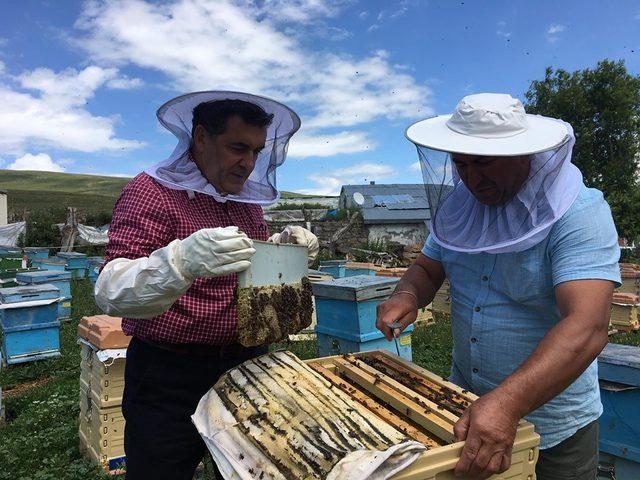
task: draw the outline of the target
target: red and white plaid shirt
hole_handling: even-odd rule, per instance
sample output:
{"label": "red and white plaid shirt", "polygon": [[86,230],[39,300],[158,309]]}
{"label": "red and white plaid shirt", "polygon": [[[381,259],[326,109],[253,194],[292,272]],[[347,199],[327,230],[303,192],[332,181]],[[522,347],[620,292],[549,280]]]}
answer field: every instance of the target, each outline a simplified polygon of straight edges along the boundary
{"label": "red and white plaid shirt", "polygon": [[[134,259],[148,256],[154,251],[165,246],[175,239],[183,239],[200,229],[231,226],[237,226],[252,239],[267,240],[268,232],[261,206],[231,201],[222,204],[209,196],[197,193],[193,199],[189,199],[187,192],[164,187],[147,174],[141,173],[124,188],[115,206],[109,232],[109,241],[106,251],[106,262],[118,258]],[[190,288],[166,312],[151,319],[123,319],[122,328],[125,334],[154,341],[183,344],[188,343],[219,345],[234,343],[237,339],[237,317],[235,300],[237,276],[233,274],[228,276],[196,279]]]}

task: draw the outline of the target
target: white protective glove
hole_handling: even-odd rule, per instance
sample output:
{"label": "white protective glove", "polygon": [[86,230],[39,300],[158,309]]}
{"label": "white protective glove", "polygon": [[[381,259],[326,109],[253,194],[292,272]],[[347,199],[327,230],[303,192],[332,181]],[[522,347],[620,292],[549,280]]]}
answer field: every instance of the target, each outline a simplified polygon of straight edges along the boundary
{"label": "white protective glove", "polygon": [[94,293],[97,304],[107,314],[132,318],[151,318],[168,310],[179,297],[184,294],[196,278],[222,276],[243,271],[251,265],[249,259],[255,252],[250,239],[236,227],[201,229],[183,240],[176,240],[144,257],[133,260],[117,258],[105,265],[96,282]]}
{"label": "white protective glove", "polygon": [[319,245],[318,238],[311,231],[299,226],[287,226],[281,233],[277,233],[268,238],[269,242],[284,244],[296,244],[308,247],[308,263],[311,264],[315,259],[319,251]]}
{"label": "white protective glove", "polygon": [[210,277],[223,276],[243,271],[250,267],[250,260],[255,252],[251,239],[245,234],[241,232],[235,227],[201,229],[182,241],[179,247],[179,252],[177,256],[178,269],[187,278]]}

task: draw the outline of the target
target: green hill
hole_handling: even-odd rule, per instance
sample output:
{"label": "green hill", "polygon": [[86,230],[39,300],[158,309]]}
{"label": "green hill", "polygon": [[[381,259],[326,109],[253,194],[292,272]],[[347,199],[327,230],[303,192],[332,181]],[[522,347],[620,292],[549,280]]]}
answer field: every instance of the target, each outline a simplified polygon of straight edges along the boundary
{"label": "green hill", "polygon": [[[110,213],[122,189],[132,179],[128,178],[51,172],[4,170],[0,170],[0,189],[8,191],[8,207],[10,219],[13,215],[21,217],[23,211],[48,210],[52,207],[77,207],[79,214],[87,214]],[[282,198],[305,198],[304,195],[282,191]]]}

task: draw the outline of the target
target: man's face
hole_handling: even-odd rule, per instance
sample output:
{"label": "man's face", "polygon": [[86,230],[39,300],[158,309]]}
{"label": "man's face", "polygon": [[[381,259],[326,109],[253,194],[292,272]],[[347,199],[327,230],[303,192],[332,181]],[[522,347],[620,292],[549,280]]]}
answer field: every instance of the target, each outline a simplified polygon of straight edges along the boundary
{"label": "man's face", "polygon": [[529,176],[530,156],[514,156],[510,157],[496,156],[482,156],[459,154],[453,153],[452,158],[461,179],[470,191],[480,203],[490,206],[501,206],[515,196]]}
{"label": "man's face", "polygon": [[214,136],[210,135],[202,125],[198,125],[194,133],[194,143],[193,147],[196,163],[205,177],[220,193],[229,194],[239,193],[253,170],[259,153],[264,148],[267,134],[267,127],[260,127],[247,124],[238,116],[232,116],[227,121],[225,132]]}

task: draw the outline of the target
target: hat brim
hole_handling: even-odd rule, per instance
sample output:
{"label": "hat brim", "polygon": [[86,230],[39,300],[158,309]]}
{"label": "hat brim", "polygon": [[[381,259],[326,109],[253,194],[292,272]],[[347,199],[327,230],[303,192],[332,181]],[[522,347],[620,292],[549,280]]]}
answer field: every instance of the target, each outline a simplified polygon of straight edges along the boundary
{"label": "hat brim", "polygon": [[267,138],[278,138],[292,135],[300,128],[301,122],[299,116],[290,108],[283,104],[269,98],[242,92],[226,91],[202,91],[182,95],[168,101],[157,110],[156,115],[161,124],[179,138],[190,136],[192,124],[193,110],[199,103],[218,100],[241,100],[256,104],[263,108],[266,112],[274,114],[274,119],[268,129]]}
{"label": "hat brim", "polygon": [[412,124],[405,132],[405,136],[414,144],[436,150],[462,154],[492,156],[514,156],[534,154],[555,149],[569,141],[570,137],[566,127],[563,123],[557,120],[537,115],[526,114],[529,127],[526,131],[509,137],[499,138],[484,138],[461,134],[450,129],[446,123],[452,115],[444,115],[430,118]]}

